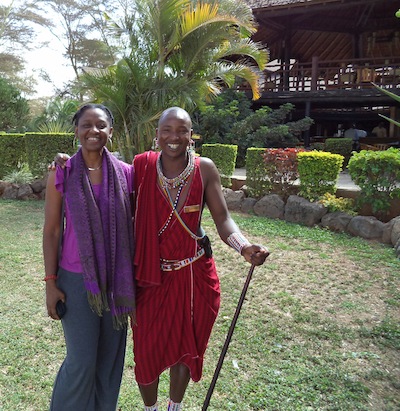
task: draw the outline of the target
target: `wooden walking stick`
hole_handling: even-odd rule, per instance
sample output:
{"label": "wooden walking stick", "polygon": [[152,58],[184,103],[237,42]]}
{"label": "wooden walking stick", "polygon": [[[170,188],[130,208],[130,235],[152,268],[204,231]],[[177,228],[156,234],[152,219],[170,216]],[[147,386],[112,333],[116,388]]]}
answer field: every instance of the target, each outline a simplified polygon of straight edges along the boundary
{"label": "wooden walking stick", "polygon": [[213,378],[207,393],[206,398],[203,404],[202,411],[207,411],[209,403],[219,375],[225,356],[227,352],[230,341],[242,306],[244,301],[245,297],[255,266],[254,263],[249,270],[238,304],[232,321],[229,330],[221,353],[216,367]]}

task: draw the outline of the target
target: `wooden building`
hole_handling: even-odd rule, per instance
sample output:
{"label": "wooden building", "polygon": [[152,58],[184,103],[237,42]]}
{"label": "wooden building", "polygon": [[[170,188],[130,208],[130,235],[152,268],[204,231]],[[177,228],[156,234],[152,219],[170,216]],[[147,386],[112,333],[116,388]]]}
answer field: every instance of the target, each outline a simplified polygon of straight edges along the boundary
{"label": "wooden building", "polygon": [[[266,69],[261,98],[254,103],[255,108],[265,105],[275,108],[286,102],[292,102],[296,108],[293,118],[301,118],[307,115],[313,118],[315,123],[304,138],[307,145],[314,136],[332,137],[349,123],[355,123],[370,134],[372,130],[382,119],[378,114],[384,114],[392,118],[400,119],[400,105],[373,86],[372,81],[400,96],[400,19],[394,15],[400,7],[400,0],[247,0],[258,24],[258,30],[253,39],[263,44],[270,52],[270,60]],[[388,122],[386,124],[390,137],[400,137],[400,130]]]}

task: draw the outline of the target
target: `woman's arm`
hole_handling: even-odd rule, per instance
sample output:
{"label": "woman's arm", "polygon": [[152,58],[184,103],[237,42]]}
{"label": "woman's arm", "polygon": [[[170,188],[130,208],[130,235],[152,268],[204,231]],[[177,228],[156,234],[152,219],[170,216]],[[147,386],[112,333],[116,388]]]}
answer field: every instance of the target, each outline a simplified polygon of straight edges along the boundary
{"label": "woman's arm", "polygon": [[59,319],[56,310],[56,304],[58,300],[65,301],[65,295],[56,285],[56,281],[54,277],[57,275],[58,261],[58,246],[60,233],[61,213],[61,205],[62,201],[61,194],[55,189],[55,171],[50,171],[46,188],[45,211],[45,220],[43,230],[43,250],[45,270],[46,288],[46,303],[49,316],[54,319]]}
{"label": "woman's arm", "polygon": [[269,254],[269,252],[266,247],[250,243],[244,238],[235,222],[231,217],[227,207],[225,199],[222,193],[220,175],[215,165],[209,158],[201,158],[200,163],[200,167],[204,184],[205,196],[205,200],[213,219],[220,237],[224,242],[237,250],[249,262],[256,265],[262,265]]}

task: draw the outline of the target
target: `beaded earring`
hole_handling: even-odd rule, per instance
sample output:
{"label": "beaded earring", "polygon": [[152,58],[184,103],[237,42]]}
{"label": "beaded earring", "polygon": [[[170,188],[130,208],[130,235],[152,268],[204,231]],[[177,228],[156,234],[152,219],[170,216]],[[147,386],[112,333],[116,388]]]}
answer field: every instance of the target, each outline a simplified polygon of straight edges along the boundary
{"label": "beaded earring", "polygon": [[187,147],[187,150],[190,152],[194,152],[195,150],[195,143],[193,139],[190,139],[189,143]]}
{"label": "beaded earring", "polygon": [[113,142],[111,137],[108,137],[108,144],[110,152],[112,150]]}
{"label": "beaded earring", "polygon": [[80,142],[75,133],[73,141],[73,148],[74,146],[77,150],[79,148],[80,144]]}
{"label": "beaded earring", "polygon": [[154,152],[155,151],[159,149],[158,138],[156,137],[154,137],[151,148]]}

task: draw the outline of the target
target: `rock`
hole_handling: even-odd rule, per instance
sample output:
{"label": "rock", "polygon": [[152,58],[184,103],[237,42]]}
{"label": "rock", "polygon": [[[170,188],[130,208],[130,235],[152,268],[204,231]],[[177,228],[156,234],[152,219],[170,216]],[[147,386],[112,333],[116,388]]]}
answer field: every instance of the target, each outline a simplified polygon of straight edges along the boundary
{"label": "rock", "polygon": [[253,208],[256,215],[271,218],[283,219],[284,217],[285,203],[279,195],[275,194],[271,194],[263,197],[258,201],[256,203]]}
{"label": "rock", "polygon": [[391,237],[393,226],[395,222],[395,219],[391,219],[391,220],[387,222],[384,226],[382,236],[381,242],[385,244],[389,244],[392,245]]}
{"label": "rock", "polygon": [[18,187],[16,184],[8,183],[4,183],[6,184],[5,188],[3,192],[2,198],[5,199],[17,199],[18,191]]}
{"label": "rock", "polygon": [[1,180],[0,181],[0,197],[2,196],[4,192],[6,187],[7,187],[7,183]]}
{"label": "rock", "polygon": [[376,218],[372,216],[354,216],[351,220],[346,230],[349,234],[367,239],[374,240],[380,240],[382,239],[385,223],[381,222]]}
{"label": "rock", "polygon": [[257,202],[258,201],[254,198],[248,197],[243,199],[241,206],[241,211],[244,213],[252,214],[254,211],[254,206]]}
{"label": "rock", "polygon": [[46,180],[48,179],[38,179],[34,181],[30,184],[30,185],[34,193],[41,193],[46,187]]}
{"label": "rock", "polygon": [[288,199],[285,207],[285,211],[284,218],[286,221],[301,224],[308,226],[313,226],[320,223],[321,219],[327,212],[327,208],[319,203],[313,203],[303,198],[296,195],[291,195]]}
{"label": "rock", "polygon": [[394,248],[396,255],[396,256],[400,258],[400,237],[399,239],[395,245],[394,244]]}
{"label": "rock", "polygon": [[39,199],[41,200],[45,200],[46,190],[45,188],[44,190],[39,193]]}
{"label": "rock", "polygon": [[240,211],[241,209],[241,204],[245,196],[244,192],[240,190],[236,191],[234,191],[228,188],[223,188],[223,193],[228,209],[234,211]]}
{"label": "rock", "polygon": [[394,247],[398,243],[400,248],[400,216],[399,216],[395,218],[390,221],[394,223],[393,224],[391,232],[391,243]]}
{"label": "rock", "polygon": [[24,200],[31,198],[35,198],[34,194],[33,196],[33,191],[30,185],[26,183],[19,186],[17,194],[17,199]]}
{"label": "rock", "polygon": [[321,220],[321,226],[330,229],[331,231],[340,232],[346,231],[346,229],[350,221],[353,217],[350,215],[344,212],[331,212],[333,213],[328,213],[323,216]]}

